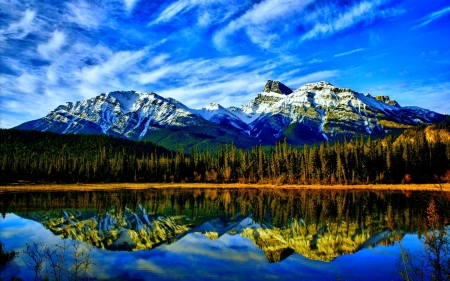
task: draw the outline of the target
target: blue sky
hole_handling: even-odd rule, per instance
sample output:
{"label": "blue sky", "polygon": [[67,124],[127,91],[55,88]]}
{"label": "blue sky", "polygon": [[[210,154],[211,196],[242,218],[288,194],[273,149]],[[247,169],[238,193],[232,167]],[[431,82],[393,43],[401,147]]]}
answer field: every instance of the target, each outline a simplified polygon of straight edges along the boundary
{"label": "blue sky", "polygon": [[106,0],[87,1],[83,0],[60,1],[56,0],[0,0],[0,127],[7,128],[44,116],[57,106],[66,102],[87,99],[113,90],[134,90],[144,92],[155,92],[165,97],[172,97],[191,107],[200,108],[211,102],[218,102],[224,106],[239,105],[249,102],[261,90],[268,79],[278,80],[294,89],[306,83],[324,80],[335,85],[374,95],[388,95],[403,106],[416,105],[442,113],[450,113],[450,2],[433,0],[427,1],[311,1],[269,0],[257,1],[235,0],[183,0],[167,1],[127,0],[118,1]]}

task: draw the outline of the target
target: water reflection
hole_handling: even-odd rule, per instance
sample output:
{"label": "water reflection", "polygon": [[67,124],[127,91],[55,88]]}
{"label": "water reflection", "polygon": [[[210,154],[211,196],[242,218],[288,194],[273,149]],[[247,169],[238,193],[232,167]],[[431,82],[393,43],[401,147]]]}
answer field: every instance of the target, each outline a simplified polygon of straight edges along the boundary
{"label": "water reflection", "polygon": [[262,250],[270,263],[277,263],[296,253],[313,260],[330,261],[344,254],[349,254],[365,248],[371,248],[377,245],[391,245],[409,232],[423,233],[427,228],[426,214],[425,210],[432,193],[416,192],[394,192],[386,191],[310,190],[304,191],[292,190],[230,189],[176,189],[156,190],[128,190],[109,192],[99,191],[77,192],[19,193],[2,194],[1,207],[3,217],[8,213],[14,213],[22,217],[37,221],[56,235],[88,243],[100,249],[129,251],[136,250],[153,249],[163,244],[170,244],[189,234],[195,233],[203,235],[213,240],[226,235],[237,235],[247,238]]}

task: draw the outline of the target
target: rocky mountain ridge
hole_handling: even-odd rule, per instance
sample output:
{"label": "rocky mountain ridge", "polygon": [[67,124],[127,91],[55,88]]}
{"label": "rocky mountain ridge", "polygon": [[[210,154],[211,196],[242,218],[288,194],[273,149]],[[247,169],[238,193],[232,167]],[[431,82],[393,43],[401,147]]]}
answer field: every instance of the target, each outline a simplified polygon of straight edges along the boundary
{"label": "rocky mountain ridge", "polygon": [[302,220],[297,221],[291,220],[288,227],[280,228],[265,222],[261,223],[253,220],[251,216],[245,217],[237,216],[235,221],[229,221],[218,218],[204,221],[181,215],[174,216],[149,214],[141,207],[135,211],[127,209],[122,213],[111,210],[102,215],[89,211],[65,210],[58,214],[36,212],[25,216],[40,223],[56,235],[87,243],[102,249],[121,251],[150,250],[163,244],[171,244],[181,239],[188,234],[203,234],[213,241],[224,235],[238,235],[250,239],[256,246],[262,250],[270,263],[277,263],[296,253],[313,260],[330,261],[344,254],[354,253],[361,249],[384,243],[392,243],[400,232],[394,232],[378,227],[376,223],[371,226],[359,227],[356,222],[350,223],[342,222],[341,224],[329,223],[326,228],[319,228],[314,224],[307,224]]}
{"label": "rocky mountain ridge", "polygon": [[153,93],[143,93],[132,91],[117,91],[103,94],[87,100],[67,103],[58,107],[43,118],[21,124],[15,128],[26,130],[50,131],[64,134],[71,133],[104,134],[136,140],[150,140],[172,149],[177,143],[187,148],[201,143],[206,146],[226,142],[233,142],[240,147],[249,147],[260,144],[271,145],[286,138],[289,143],[295,145],[309,144],[326,140],[334,140],[362,135],[382,136],[391,131],[410,127],[415,125],[446,121],[446,116],[429,110],[417,107],[402,107],[395,101],[386,96],[373,97],[369,94],[364,94],[345,88],[339,88],[327,82],[310,83],[293,90],[278,81],[268,80],[262,92],[247,104],[237,107],[226,108],[214,102],[202,109],[192,109],[172,98],[165,98]]}

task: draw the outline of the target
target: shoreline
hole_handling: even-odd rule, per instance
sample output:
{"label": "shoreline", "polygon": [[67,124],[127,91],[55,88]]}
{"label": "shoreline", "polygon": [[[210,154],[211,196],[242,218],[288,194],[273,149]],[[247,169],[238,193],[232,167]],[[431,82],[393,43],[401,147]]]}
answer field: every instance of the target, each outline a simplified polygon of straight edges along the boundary
{"label": "shoreline", "polygon": [[157,189],[164,189],[183,188],[187,189],[204,188],[231,189],[284,189],[307,190],[380,190],[405,191],[439,191],[450,192],[450,183],[436,184],[394,184],[340,185],[311,185],[289,184],[280,185],[270,184],[253,184],[231,183],[100,183],[96,184],[24,184],[0,185],[0,193],[17,192],[21,192],[28,191],[32,192],[70,191],[89,191],[100,190],[104,191],[111,190],[134,190]]}

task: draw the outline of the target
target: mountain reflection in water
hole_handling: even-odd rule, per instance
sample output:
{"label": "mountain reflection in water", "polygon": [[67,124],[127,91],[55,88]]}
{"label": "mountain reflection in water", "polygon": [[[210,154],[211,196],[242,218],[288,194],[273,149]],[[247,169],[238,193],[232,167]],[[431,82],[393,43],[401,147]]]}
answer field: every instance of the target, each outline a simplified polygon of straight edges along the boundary
{"label": "mountain reflection in water", "polygon": [[8,213],[13,213],[22,217],[36,221],[56,235],[91,244],[100,249],[124,251],[150,250],[165,244],[171,244],[188,235],[201,235],[213,240],[225,235],[246,237],[263,252],[269,263],[278,263],[296,253],[308,259],[329,262],[344,254],[351,254],[365,248],[372,248],[377,245],[392,245],[406,234],[415,232],[422,233],[426,230],[426,210],[431,193],[415,192],[325,190],[252,189],[153,189],[145,190],[55,192],[35,193],[10,193],[2,194],[1,207],[3,218]]}

